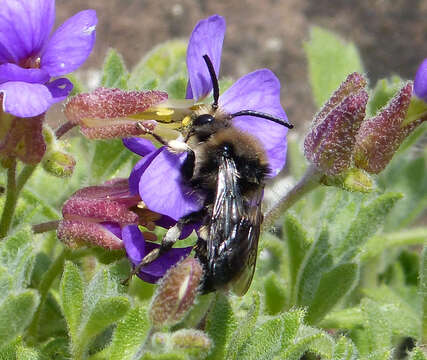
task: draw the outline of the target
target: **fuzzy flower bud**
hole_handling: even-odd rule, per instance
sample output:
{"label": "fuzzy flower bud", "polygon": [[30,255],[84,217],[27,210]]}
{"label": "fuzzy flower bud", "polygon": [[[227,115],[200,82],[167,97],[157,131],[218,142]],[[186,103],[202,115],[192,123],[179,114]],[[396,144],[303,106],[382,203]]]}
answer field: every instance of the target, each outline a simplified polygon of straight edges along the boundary
{"label": "fuzzy flower bud", "polygon": [[83,93],[74,97],[66,104],[65,113],[68,119],[72,124],[79,125],[83,134],[89,138],[94,139],[106,139],[120,137],[138,136],[146,133],[146,130],[153,130],[155,126],[155,121],[141,121],[144,120],[153,120],[148,110],[153,106],[163,102],[168,99],[167,93],[159,91],[124,91],[119,89],[103,88],[99,88],[91,93]]}
{"label": "fuzzy flower bud", "polygon": [[156,293],[153,298],[149,311],[149,315],[152,323],[155,327],[160,327],[166,325],[170,326],[175,324],[182,320],[186,313],[190,309],[194,302],[203,272],[202,267],[198,260],[191,257],[189,257],[168,270],[168,271],[162,279]]}
{"label": "fuzzy flower bud", "polygon": [[93,186],[81,189],[72,195],[65,203],[62,209],[63,219],[59,224],[57,231],[58,238],[71,247],[76,247],[87,244],[97,245],[109,249],[119,249],[124,247],[121,238],[121,226],[129,224],[136,224],[139,222],[138,215],[129,209],[140,201],[139,197],[130,194],[127,179],[117,179],[107,182],[100,186]]}
{"label": "fuzzy flower bud", "polygon": [[192,359],[204,359],[210,350],[212,346],[212,342],[210,338],[203,332],[199,330],[189,329],[183,329],[177,331],[172,334],[171,339],[171,345],[172,349],[177,350],[181,350],[185,352]]}
{"label": "fuzzy flower bud", "polygon": [[60,177],[68,177],[72,175],[76,162],[74,158],[69,154],[59,151],[52,151],[45,155],[42,161],[42,165],[45,171],[55,176]]}
{"label": "fuzzy flower bud", "polygon": [[366,80],[359,73],[354,73],[349,75],[315,117],[312,128],[306,137],[304,143],[304,150],[306,158],[320,170],[328,175],[336,175],[341,173],[349,168],[351,164],[353,150],[355,142],[355,137],[364,118],[366,106],[368,99],[368,94],[365,89],[366,85]]}
{"label": "fuzzy flower bud", "polygon": [[374,117],[364,121],[356,137],[356,144],[354,152],[355,165],[359,168],[363,169],[369,173],[379,173],[385,168],[405,138],[418,126],[423,122],[427,120],[427,117],[411,119],[409,122],[406,118],[412,95],[412,84],[408,82],[381,112]]}

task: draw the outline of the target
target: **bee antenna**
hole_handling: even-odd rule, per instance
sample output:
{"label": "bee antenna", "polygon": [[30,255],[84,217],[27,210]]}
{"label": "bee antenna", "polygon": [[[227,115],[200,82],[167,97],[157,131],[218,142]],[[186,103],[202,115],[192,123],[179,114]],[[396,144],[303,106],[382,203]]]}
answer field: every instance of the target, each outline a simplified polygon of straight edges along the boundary
{"label": "bee antenna", "polygon": [[236,113],[230,115],[230,118],[234,118],[240,116],[252,116],[266,119],[282,125],[290,129],[292,129],[294,126],[291,124],[282,119],[266,113],[250,110],[243,110]]}
{"label": "bee antenna", "polygon": [[212,81],[213,91],[213,95],[214,101],[212,105],[212,107],[215,111],[218,107],[219,91],[219,86],[218,81],[213,64],[212,64],[211,60],[207,54],[206,54],[202,56],[208,68],[209,73]]}

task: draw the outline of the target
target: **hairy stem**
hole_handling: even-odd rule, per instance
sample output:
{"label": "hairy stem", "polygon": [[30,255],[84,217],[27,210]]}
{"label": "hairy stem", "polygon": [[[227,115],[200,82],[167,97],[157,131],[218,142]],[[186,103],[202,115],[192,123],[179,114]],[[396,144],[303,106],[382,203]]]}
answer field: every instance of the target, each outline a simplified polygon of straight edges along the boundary
{"label": "hairy stem", "polygon": [[32,228],[33,232],[36,234],[42,233],[54,230],[56,230],[60,221],[58,220],[53,220],[55,221],[51,221],[33,225]]}
{"label": "hairy stem", "polygon": [[300,199],[305,195],[310,192],[316,188],[321,184],[320,181],[323,175],[322,173],[317,170],[314,166],[309,166],[306,172],[298,183],[288,192],[275,204],[269,209],[265,212],[264,217],[264,223],[263,227],[267,228],[273,225],[276,220],[286,211],[291,207]]}
{"label": "hairy stem", "polygon": [[134,355],[132,359],[133,360],[137,360],[141,358],[142,356],[146,351],[147,346],[151,340],[151,339],[155,332],[155,329],[152,327],[150,328],[145,340],[142,344],[138,350]]}
{"label": "hairy stem", "polygon": [[57,129],[56,128],[55,135],[58,140],[59,139],[64,135],[70,130],[76,126],[76,125],[68,121],[69,122],[67,122],[63,124]]}
{"label": "hairy stem", "polygon": [[0,222],[0,239],[4,238],[7,234],[11,225],[15,209],[18,196],[16,186],[16,169],[17,163],[16,158],[13,158],[10,163],[7,172],[7,178],[6,199],[3,211]]}

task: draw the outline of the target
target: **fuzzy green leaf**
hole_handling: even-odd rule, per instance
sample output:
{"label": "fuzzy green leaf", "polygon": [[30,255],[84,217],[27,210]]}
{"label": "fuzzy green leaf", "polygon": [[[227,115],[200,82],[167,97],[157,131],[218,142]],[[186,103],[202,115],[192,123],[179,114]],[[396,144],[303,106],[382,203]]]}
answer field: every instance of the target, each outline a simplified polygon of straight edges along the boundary
{"label": "fuzzy green leaf", "polygon": [[332,328],[351,329],[358,326],[362,326],[364,319],[363,314],[360,307],[351,307],[336,311],[329,312],[321,322],[321,328]]}
{"label": "fuzzy green leaf", "polygon": [[346,337],[345,336],[341,336],[336,343],[334,348],[333,359],[336,360],[356,360],[358,357],[357,350],[355,347],[353,342]]}
{"label": "fuzzy green leaf", "polygon": [[363,206],[358,213],[356,218],[352,221],[347,234],[343,240],[339,242],[334,250],[334,252],[337,258],[341,258],[341,262],[346,262],[351,261],[368,239],[377,232],[384,222],[387,216],[393,208],[397,201],[404,196],[400,193],[385,193],[366,205]]}
{"label": "fuzzy green leaf", "polygon": [[427,343],[427,246],[424,246],[421,257],[420,268],[419,292],[421,297],[422,307],[422,312],[421,316],[422,322],[421,335],[421,339],[423,343]]}
{"label": "fuzzy green leaf", "polygon": [[179,353],[156,354],[152,353],[146,353],[138,360],[188,360],[188,358],[186,355]]}
{"label": "fuzzy green leaf", "polygon": [[322,274],[322,276],[312,302],[308,308],[306,320],[308,324],[317,324],[351,289],[357,284],[359,272],[358,269],[358,265],[354,263],[345,263],[347,264],[342,264],[335,267],[331,270]]}
{"label": "fuzzy green leaf", "polygon": [[212,351],[207,358],[209,360],[220,360],[224,359],[227,343],[230,341],[231,335],[236,327],[234,315],[229,300],[225,295],[218,293],[206,320],[206,331],[209,337],[213,340],[214,346]]}
{"label": "fuzzy green leaf", "polygon": [[3,266],[0,266],[0,303],[7,297],[8,293],[12,290],[13,278]]}
{"label": "fuzzy green leaf", "polygon": [[403,82],[401,78],[397,76],[394,76],[389,79],[382,79],[378,80],[373,90],[368,103],[367,107],[367,111],[370,116],[373,116],[379,112],[382,108],[386,106],[393,96],[397,93],[399,89],[403,84]]}
{"label": "fuzzy green leaf", "polygon": [[335,89],[344,81],[347,75],[353,72],[364,72],[359,53],[354,44],[345,41],[333,33],[324,29],[317,27],[312,27],[310,34],[310,40],[304,44],[304,47],[308,61],[309,67],[310,80],[316,104],[320,107],[330,96]]}
{"label": "fuzzy green leaf", "polygon": [[294,295],[297,279],[299,269],[304,258],[312,242],[308,237],[307,233],[297,219],[293,215],[288,214],[285,219],[284,227],[286,234],[288,248],[289,254],[289,267],[291,287],[291,295],[293,298]]}
{"label": "fuzzy green leaf", "polygon": [[410,353],[409,359],[412,360],[427,360],[427,355],[425,354],[421,348],[417,347]]}
{"label": "fuzzy green leaf", "polygon": [[298,334],[298,332],[303,323],[303,320],[305,316],[305,311],[301,310],[293,310],[283,314],[284,328],[282,335],[282,339],[281,348],[286,349],[293,344]]}
{"label": "fuzzy green leaf", "polygon": [[331,268],[333,261],[332,257],[330,254],[329,235],[328,231],[325,227],[312,245],[303,262],[300,268],[297,281],[297,288],[296,290],[297,300],[296,304],[300,306],[309,306],[312,302],[319,284],[323,272],[327,271]]}
{"label": "fuzzy green leaf", "polygon": [[22,346],[18,346],[16,350],[16,358],[20,360],[41,360],[42,358],[39,352],[35,349]]}
{"label": "fuzzy green leaf", "polygon": [[129,299],[122,296],[114,297],[101,299],[96,305],[86,322],[84,329],[82,329],[80,337],[84,337],[91,338],[97,335],[107,328],[110,325],[121,319],[125,315],[129,309],[130,305]]}
{"label": "fuzzy green leaf", "polygon": [[84,297],[84,287],[82,275],[78,267],[71,262],[66,261],[60,285],[60,293],[61,305],[69,330],[72,341],[76,342],[78,338],[78,332],[82,318],[82,314]]}
{"label": "fuzzy green leaf", "polygon": [[284,330],[284,320],[282,316],[280,316],[265,322],[256,329],[248,340],[241,348],[241,349],[237,355],[236,359],[241,360],[269,360],[280,351],[282,342],[281,336]]}
{"label": "fuzzy green leaf", "polygon": [[244,319],[239,325],[236,330],[233,334],[228,346],[226,359],[232,360],[236,359],[243,344],[249,339],[253,332],[259,315],[260,309],[260,297],[258,293],[254,291],[253,296],[253,302]]}
{"label": "fuzzy green leaf", "polygon": [[267,276],[264,281],[265,299],[265,310],[267,314],[274,315],[282,311],[286,304],[287,298],[287,294],[285,284],[282,283],[276,273],[270,272]]}
{"label": "fuzzy green leaf", "polygon": [[4,346],[19,336],[31,322],[34,313],[39,303],[39,295],[33,290],[27,290],[15,295],[9,295],[0,306],[0,347]]}
{"label": "fuzzy green leaf", "polygon": [[101,86],[109,88],[114,88],[127,89],[127,79],[130,77],[127,71],[122,56],[114,49],[110,49],[106,56],[103,69],[103,74],[101,82]]}
{"label": "fuzzy green leaf", "polygon": [[143,342],[147,335],[150,327],[150,323],[147,314],[147,310],[142,307],[136,307],[129,311],[122,321],[119,322],[115,331],[113,337],[110,349],[110,360],[131,360]]}

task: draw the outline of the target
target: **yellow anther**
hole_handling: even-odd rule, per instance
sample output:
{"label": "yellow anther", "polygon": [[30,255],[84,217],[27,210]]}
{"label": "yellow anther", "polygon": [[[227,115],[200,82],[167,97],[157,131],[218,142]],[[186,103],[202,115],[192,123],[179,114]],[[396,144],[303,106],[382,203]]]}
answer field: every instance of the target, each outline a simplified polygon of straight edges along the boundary
{"label": "yellow anther", "polygon": [[156,111],[156,115],[161,116],[169,116],[173,114],[174,114],[174,110],[172,109],[167,108],[163,108],[161,109],[160,109]]}
{"label": "yellow anther", "polygon": [[189,126],[191,122],[191,117],[187,115],[187,116],[184,117],[182,121],[182,125],[185,126]]}
{"label": "yellow anther", "polygon": [[137,207],[141,209],[142,209],[146,208],[146,204],[142,201],[138,202]]}

